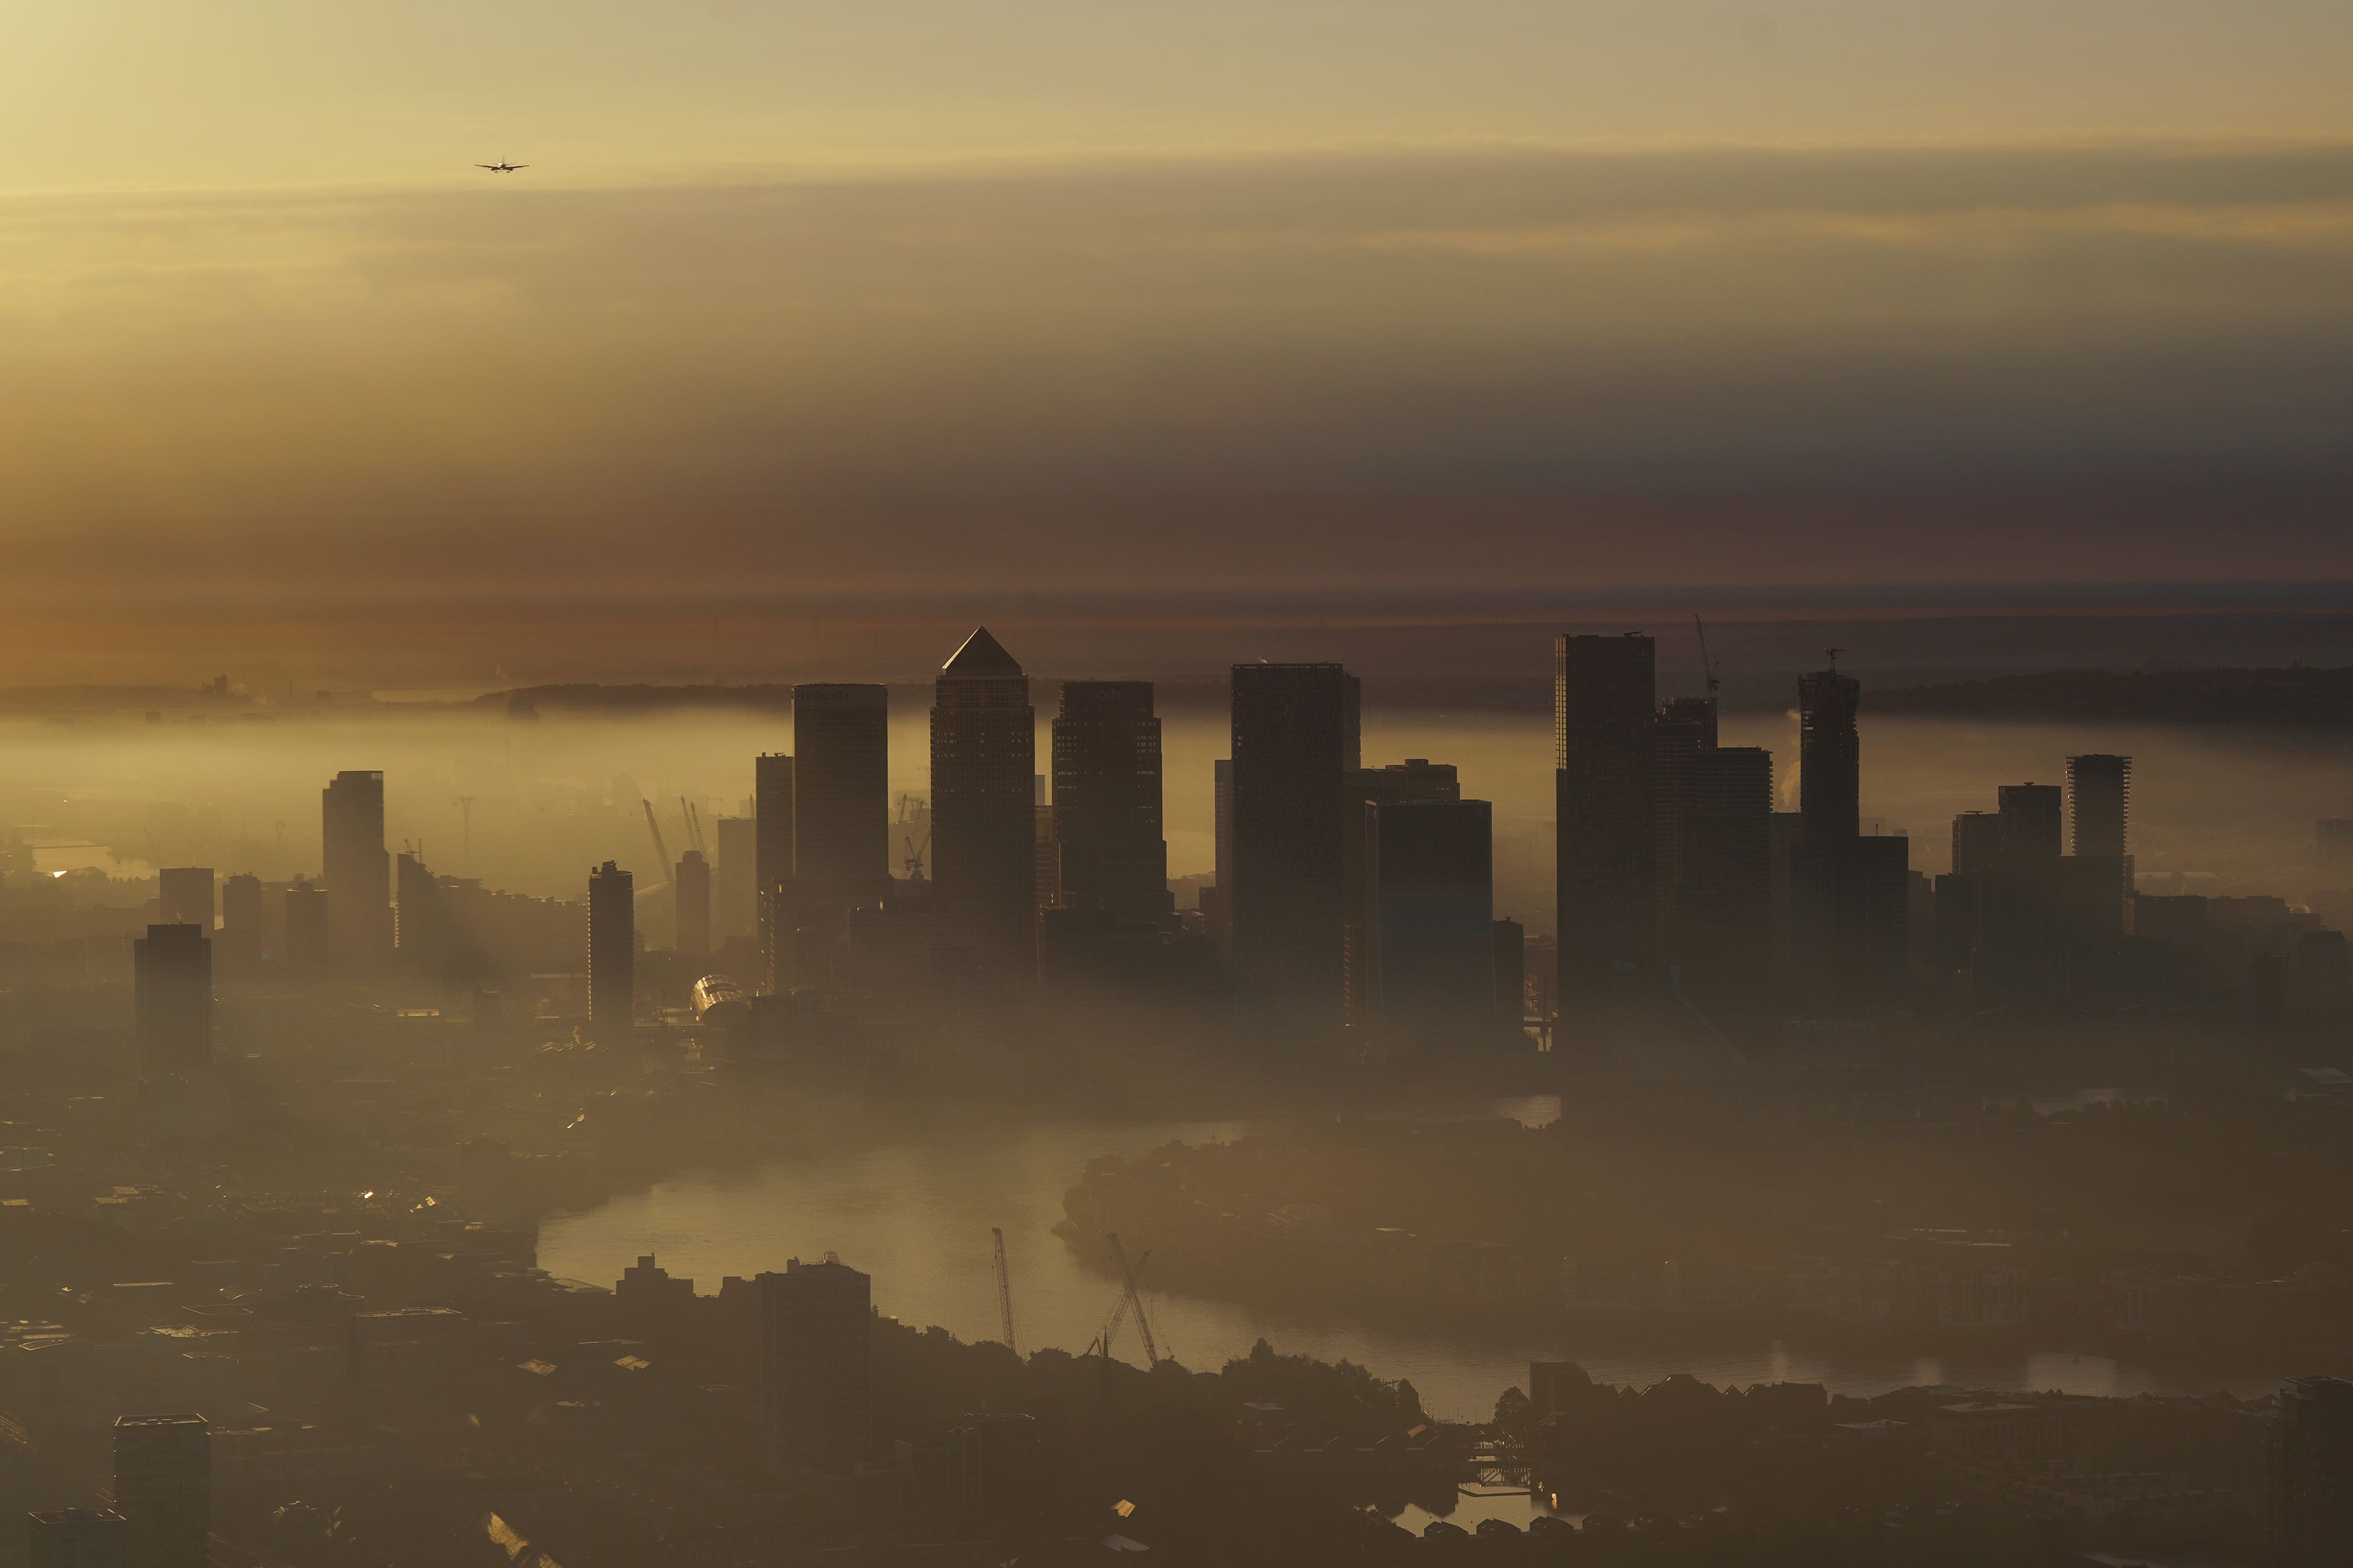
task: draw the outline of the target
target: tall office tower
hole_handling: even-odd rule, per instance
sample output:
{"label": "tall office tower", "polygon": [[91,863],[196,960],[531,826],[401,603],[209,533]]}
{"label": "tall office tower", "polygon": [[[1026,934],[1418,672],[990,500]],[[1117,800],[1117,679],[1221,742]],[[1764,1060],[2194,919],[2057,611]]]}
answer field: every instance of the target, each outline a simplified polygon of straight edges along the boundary
{"label": "tall office tower", "polygon": [[753,828],[754,852],[751,874],[762,966],[768,975],[764,989],[788,989],[789,975],[779,972],[778,956],[786,945],[781,937],[793,922],[786,889],[796,873],[797,764],[794,755],[765,752],[755,759]]}
{"label": "tall office tower", "polygon": [[1563,1011],[1597,1000],[1620,965],[1648,971],[1657,962],[1657,913],[1654,754],[1655,648],[1652,637],[1638,635],[1613,637],[1562,634],[1555,641],[1556,777],[1559,995]]}
{"label": "tall office tower", "polygon": [[636,954],[633,876],[609,859],[590,873],[588,889],[588,980],[590,1027],[595,1037],[611,1044],[629,1038],[634,1024],[634,962]]}
{"label": "tall office tower", "polygon": [[1364,807],[1369,824],[1367,877],[1372,914],[1373,996],[1385,1027],[1409,1039],[1430,1043],[1450,1036],[1459,1038],[1491,1031],[1496,1010],[1495,937],[1493,905],[1491,805],[1482,800],[1378,800]]}
{"label": "tall office tower", "polygon": [[1699,757],[1715,747],[1717,729],[1715,700],[1705,697],[1671,699],[1660,705],[1651,729],[1653,809],[1656,840],[1655,858],[1656,915],[1662,924],[1662,947],[1673,962],[1672,926],[1678,891],[1683,879],[1684,816],[1689,795],[1695,786]]}
{"label": "tall office tower", "polygon": [[1226,908],[1230,922],[1235,996],[1252,1023],[1319,1028],[1339,1023],[1345,1003],[1345,844],[1342,804],[1347,749],[1348,676],[1337,663],[1235,665],[1231,672],[1231,882]]}
{"label": "tall office tower", "polygon": [[194,924],[209,934],[215,928],[215,872],[211,867],[165,868],[159,871],[158,921],[160,924]]}
{"label": "tall office tower", "polygon": [[327,973],[331,966],[332,936],[328,890],[317,884],[299,877],[284,894],[285,961],[290,974],[316,978]]}
{"label": "tall office tower", "polygon": [[1997,793],[2004,875],[2013,881],[2047,891],[2057,879],[2063,840],[2062,792],[2059,786],[2030,784],[2000,786]]}
{"label": "tall office tower", "polygon": [[1063,682],[1052,732],[1053,802],[1061,852],[1061,889],[1070,908],[1160,917],[1173,911],[1173,895],[1168,888],[1163,818],[1161,724],[1155,711],[1152,682],[1100,680]]}
{"label": "tall office tower", "polygon": [[121,1415],[114,1423],[114,1508],[125,1519],[126,1559],[132,1568],[205,1568],[208,1562],[211,1513],[210,1423],[200,1414]]}
{"label": "tall office tower", "polygon": [[436,978],[446,973],[457,954],[457,935],[438,879],[417,854],[402,851],[395,858],[395,901],[396,953],[403,970]]}
{"label": "tall office tower", "polygon": [[717,859],[712,869],[712,939],[721,945],[733,939],[757,934],[756,816],[722,816],[716,818],[714,838]]}
{"label": "tall office tower", "polygon": [[195,924],[150,925],[146,935],[134,941],[134,1018],[142,1070],[150,1076],[203,1071],[211,1066],[212,1038],[211,940]]}
{"label": "tall office tower", "polygon": [[1496,983],[1496,1023],[1515,1034],[1523,1028],[1526,1016],[1526,938],[1524,925],[1507,917],[1493,921],[1493,946]]}
{"label": "tall office tower", "polygon": [[808,1468],[847,1472],[855,1467],[868,1443],[871,1416],[871,1343],[873,1329],[870,1277],[828,1255],[813,1265],[790,1258],[783,1273],[765,1272],[757,1277],[761,1356],[760,1415],[765,1458],[772,1471],[788,1475]]}
{"label": "tall office tower", "polygon": [[976,630],[941,668],[931,719],[933,880],[935,896],[946,906],[985,917],[991,922],[991,953],[1009,973],[1034,967],[1036,948],[1035,718],[1025,672],[984,627]]}
{"label": "tall office tower", "polygon": [[[794,731],[796,752],[791,875],[824,898],[867,900],[888,890],[891,880],[887,693],[884,686],[869,684],[805,684],[795,687]],[[1025,770],[1020,790],[1026,805],[1029,785]]]}
{"label": "tall office tower", "polygon": [[712,879],[710,865],[701,850],[689,848],[681,856],[673,878],[676,925],[674,949],[682,957],[702,958],[712,951]]}
{"label": "tall office tower", "polygon": [[1986,880],[1999,878],[2003,872],[2002,818],[1997,812],[1971,811],[1957,815],[1952,825],[1951,856],[1953,874],[1973,880]]}
{"label": "tall office tower", "polygon": [[1033,808],[1033,892],[1035,908],[1041,910],[1065,907],[1062,882],[1063,847],[1060,837],[1059,807],[1043,800],[1044,779],[1038,781],[1038,802]]}
{"label": "tall office tower", "polygon": [[1378,1015],[1377,957],[1373,948],[1376,922],[1371,876],[1373,817],[1368,808],[1378,803],[1415,801],[1442,802],[1461,800],[1457,769],[1451,764],[1435,764],[1422,758],[1374,769],[1354,768],[1345,773],[1342,798],[1343,827],[1344,952],[1345,1017],[1351,1026],[1371,1023]]}
{"label": "tall office tower", "polygon": [[2118,754],[2091,753],[2068,758],[2067,774],[2071,810],[2071,853],[2075,856],[2122,860],[2127,856],[2127,810],[2132,759]]}
{"label": "tall office tower", "polygon": [[1205,902],[1204,918],[1220,964],[1229,969],[1232,956],[1233,795],[1232,765],[1230,759],[1217,759],[1213,764],[1213,900]]}
{"label": "tall office tower", "polygon": [[1343,770],[1352,772],[1362,768],[1362,679],[1355,674],[1349,673],[1343,676]]}
{"label": "tall office tower", "polygon": [[1771,752],[1758,748],[1708,748],[1692,755],[1683,794],[1672,931],[1673,957],[1686,989],[1707,995],[1753,998],[1767,990],[1772,976],[1773,797]]}
{"label": "tall office tower", "polygon": [[2264,1513],[2272,1563],[2282,1568],[2337,1568],[2353,1560],[2353,1384],[2325,1375],[2292,1377],[2281,1394],[2279,1415],[2266,1434]]}
{"label": "tall office tower", "polygon": [[1859,837],[1859,681],[1833,668],[1799,677],[1800,749],[1799,793],[1805,838],[1820,843],[1845,842]]}
{"label": "tall office tower", "polygon": [[390,960],[394,945],[390,858],[385,850],[384,775],[378,770],[341,772],[322,792],[323,873],[329,898],[330,955],[333,966],[342,973],[365,974],[381,970]]}
{"label": "tall office tower", "polygon": [[246,973],[258,963],[281,955],[272,951],[264,903],[264,887],[259,878],[250,873],[239,873],[227,878],[221,887],[221,922],[216,942],[216,956],[224,970]]}
{"label": "tall office tower", "polygon": [[111,1510],[72,1508],[30,1513],[27,1520],[27,1568],[127,1568],[127,1522],[121,1514]]}

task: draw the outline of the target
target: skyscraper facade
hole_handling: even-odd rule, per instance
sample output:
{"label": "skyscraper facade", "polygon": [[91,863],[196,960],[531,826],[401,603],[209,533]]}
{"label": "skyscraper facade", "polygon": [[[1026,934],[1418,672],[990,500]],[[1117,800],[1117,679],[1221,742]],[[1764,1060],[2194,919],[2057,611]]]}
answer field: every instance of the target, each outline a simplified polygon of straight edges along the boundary
{"label": "skyscraper facade", "polygon": [[212,942],[204,930],[194,924],[150,925],[144,936],[134,940],[134,1028],[142,1072],[150,1075],[199,1072],[210,1068],[212,1050]]}
{"label": "skyscraper facade", "polygon": [[327,889],[299,877],[284,894],[285,960],[290,974],[314,977],[326,973],[332,965],[332,930]]}
{"label": "skyscraper facade", "polygon": [[790,920],[785,889],[796,872],[797,764],[793,754],[763,753],[754,760],[754,853],[751,874],[763,967],[774,971],[777,952],[780,924]]}
{"label": "skyscraper facade", "polygon": [[933,886],[944,906],[983,916],[992,926],[992,956],[1014,972],[1035,960],[1037,891],[1036,738],[1028,679],[1018,664],[984,627],[976,629],[940,669],[931,717]]}
{"label": "skyscraper facade", "polygon": [[31,1513],[27,1520],[27,1568],[127,1568],[127,1521],[114,1510],[70,1508]]}
{"label": "skyscraper facade", "polygon": [[588,889],[588,987],[591,1032],[598,1040],[617,1043],[629,1037],[634,1023],[634,962],[636,954],[633,876],[608,859],[590,873]]}
{"label": "skyscraper facade", "polygon": [[790,814],[793,837],[792,877],[808,889],[827,898],[871,899],[888,889],[891,875],[888,794],[888,714],[886,688],[877,684],[817,683],[794,688],[795,779]]}
{"label": "skyscraper facade", "polygon": [[723,943],[739,937],[756,935],[758,929],[756,889],[757,818],[722,816],[714,822],[714,843],[718,858],[712,869],[712,936],[715,942]]}
{"label": "skyscraper facade", "polygon": [[1053,808],[1060,849],[1061,888],[1066,907],[1138,915],[1165,915],[1174,908],[1166,874],[1160,728],[1150,681],[1065,681],[1053,730]]}
{"label": "skyscraper facade", "polygon": [[867,1446],[871,1417],[871,1341],[873,1334],[871,1278],[830,1255],[814,1264],[789,1259],[785,1271],[757,1276],[761,1353],[760,1415],[764,1453],[771,1471],[789,1475],[808,1468],[842,1472],[853,1469]]}
{"label": "skyscraper facade", "polygon": [[1832,668],[1799,677],[1799,807],[1805,838],[1818,844],[1845,843],[1860,835],[1859,680]]}
{"label": "skyscraper facade", "polygon": [[282,958],[282,942],[272,944],[266,910],[264,887],[259,878],[248,872],[227,877],[221,889],[221,921],[216,954],[225,969],[244,974],[259,963]]}
{"label": "skyscraper facade", "polygon": [[2127,855],[2127,820],[2132,758],[2116,754],[2094,753],[2069,757],[2066,763],[2071,812],[2071,852],[2073,856],[2123,860]]}
{"label": "skyscraper facade", "polygon": [[675,914],[675,950],[681,957],[701,958],[709,955],[712,946],[712,881],[711,867],[701,850],[690,848],[681,855],[673,875]]}
{"label": "skyscraper facade", "polygon": [[2273,1563],[2280,1568],[2336,1568],[2353,1560],[2353,1384],[2325,1375],[2291,1378],[2281,1394],[2279,1414],[2266,1434],[2265,1522]]}
{"label": "skyscraper facade", "polygon": [[114,1508],[124,1518],[128,1563],[142,1568],[205,1568],[208,1562],[211,1513],[210,1426],[201,1414],[124,1415],[114,1422]]}
{"label": "skyscraper facade", "polygon": [[1366,804],[1373,1000],[1386,1032],[1423,1044],[1492,1031],[1496,1009],[1495,937],[1493,905],[1492,807],[1485,801],[1397,799]]}
{"label": "skyscraper facade", "polygon": [[1691,754],[1682,784],[1670,948],[1685,991],[1709,996],[1754,1001],[1769,989],[1772,973],[1772,756],[1760,748],[1708,746]]}
{"label": "skyscraper facade", "polygon": [[1369,1023],[1380,1014],[1377,994],[1378,963],[1373,942],[1377,927],[1371,873],[1373,819],[1369,807],[1378,803],[1413,801],[1452,802],[1461,797],[1455,766],[1410,758],[1404,763],[1376,768],[1351,768],[1344,774],[1343,803],[1345,1017],[1349,1024]]}
{"label": "skyscraper facade", "polygon": [[1655,645],[1650,636],[1563,635],[1555,641],[1555,720],[1559,993],[1563,1011],[1597,999],[1620,965],[1643,971],[1657,958],[1657,833],[1654,776]]}
{"label": "skyscraper facade", "polygon": [[1231,671],[1231,884],[1227,910],[1230,923],[1235,997],[1250,1022],[1321,1028],[1337,1026],[1344,1009],[1345,852],[1342,803],[1352,708],[1349,677],[1338,664],[1244,664]]}
{"label": "skyscraper facade", "polygon": [[364,974],[378,972],[389,963],[394,946],[390,859],[385,848],[384,774],[377,771],[348,771],[338,773],[322,792],[323,874],[328,900],[329,951],[332,965],[342,973]]}
{"label": "skyscraper facade", "polygon": [[209,933],[215,926],[215,871],[210,867],[164,868],[158,872],[158,922],[162,924],[194,924]]}

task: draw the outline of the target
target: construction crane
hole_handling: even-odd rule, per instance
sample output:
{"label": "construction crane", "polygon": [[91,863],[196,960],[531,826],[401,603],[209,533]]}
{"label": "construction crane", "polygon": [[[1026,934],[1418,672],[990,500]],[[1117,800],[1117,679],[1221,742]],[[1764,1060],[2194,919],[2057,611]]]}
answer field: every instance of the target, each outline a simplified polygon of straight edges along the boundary
{"label": "construction crane", "polygon": [[995,1271],[1000,1309],[1003,1341],[1018,1358],[1018,1354],[1009,1283],[1009,1273],[1004,1235],[1001,1228],[993,1227]]}
{"label": "construction crane", "polygon": [[656,849],[659,881],[653,885],[666,882],[670,879],[672,863],[669,856],[651,802],[641,800],[648,826]]}
{"label": "construction crane", "polygon": [[1832,670],[1836,668],[1835,662],[1837,658],[1847,650],[1842,647],[1833,647],[1825,649],[1826,656],[1830,661]]}
{"label": "construction crane", "polygon": [[[1115,1310],[1103,1332],[1104,1354],[1109,1355],[1108,1347],[1113,1336],[1127,1321],[1132,1306],[1138,1306],[1128,1296],[1123,1284],[1121,1296]],[[1136,1272],[1140,1273],[1151,1256],[1150,1249],[1146,1249],[1136,1262]],[[1140,1305],[1137,1309],[1140,1317]]]}
{"label": "construction crane", "polygon": [[[1147,1367],[1155,1366],[1161,1359],[1145,1311],[1139,1300],[1136,1283],[1136,1268],[1130,1266],[1122,1244],[1115,1233],[1107,1236],[1114,1261],[1118,1264],[1125,1288],[1125,1308],[1134,1314],[1138,1333],[1144,1343],[1147,1358]],[[1148,1249],[1144,1258],[1148,1260]]]}
{"label": "construction crane", "polygon": [[688,846],[691,849],[708,854],[697,811],[692,802],[686,797],[679,797]]}
{"label": "construction crane", "polygon": [[902,836],[902,841],[905,845],[908,852],[904,861],[904,868],[909,880],[919,881],[923,879],[923,856],[928,845],[931,834],[927,831],[921,845],[917,844],[911,836]]}
{"label": "construction crane", "polygon": [[1711,658],[1706,642],[1704,623],[1696,613],[1694,617],[1703,657],[1703,664],[1706,694],[1712,698],[1717,694],[1720,685],[1720,667]]}

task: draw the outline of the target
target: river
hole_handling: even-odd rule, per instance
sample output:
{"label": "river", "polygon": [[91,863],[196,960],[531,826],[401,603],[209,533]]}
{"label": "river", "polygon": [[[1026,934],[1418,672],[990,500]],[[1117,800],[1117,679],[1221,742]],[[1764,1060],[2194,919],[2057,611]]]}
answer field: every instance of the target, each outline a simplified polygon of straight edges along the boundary
{"label": "river", "polygon": [[[1108,1154],[1132,1158],[1167,1142],[1238,1137],[1241,1121],[1137,1123],[1071,1121],[1015,1124],[979,1115],[946,1129],[932,1119],[902,1137],[884,1136],[856,1155],[776,1163],[746,1173],[682,1174],[585,1213],[552,1217],[542,1227],[539,1263],[557,1276],[609,1285],[643,1253],[712,1294],[723,1275],[747,1276],[832,1251],[873,1276],[877,1308],[915,1326],[938,1325],[968,1341],[1000,1336],[990,1227],[1005,1231],[1021,1348],[1085,1348],[1116,1307],[1116,1289],[1051,1232],[1062,1216],[1061,1195],[1089,1161]],[[1703,1347],[1638,1348],[1519,1330],[1486,1339],[1456,1331],[1404,1330],[1351,1322],[1310,1323],[1221,1300],[1152,1292],[1146,1266],[1144,1294],[1163,1352],[1196,1368],[1214,1368],[1266,1337],[1281,1352],[1360,1363],[1385,1378],[1409,1378],[1434,1415],[1483,1419],[1504,1388],[1524,1384],[1531,1359],[1573,1359],[1599,1382],[1644,1386],[1682,1372],[1719,1386],[1790,1380],[1818,1382],[1839,1393],[1868,1394],[1913,1384],[1949,1384],[2002,1391],[2054,1390],[2097,1395],[2172,1393],[2261,1394],[2277,1386],[2278,1378],[2194,1374],[2071,1352],[1912,1356],[1814,1348],[1736,1334]],[[1484,1108],[1536,1121],[1556,1109],[1542,1098]],[[1140,1362],[1141,1346],[1124,1336],[1117,1353]]]}

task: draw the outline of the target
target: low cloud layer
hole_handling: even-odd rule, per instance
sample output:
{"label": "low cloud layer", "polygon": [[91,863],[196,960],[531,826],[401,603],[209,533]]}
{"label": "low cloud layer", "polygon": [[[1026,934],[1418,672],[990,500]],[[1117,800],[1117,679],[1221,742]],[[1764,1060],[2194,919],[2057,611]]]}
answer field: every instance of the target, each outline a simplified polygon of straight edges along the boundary
{"label": "low cloud layer", "polygon": [[600,615],[756,624],[759,605],[1016,592],[1561,594],[1677,583],[1725,585],[2353,579],[2345,515],[2353,399],[2353,149],[2045,146],[1603,154],[1509,149],[996,166],[861,177],[764,174],[623,188],[35,195],[0,201],[0,430],[6,543],[35,619],[17,637],[75,665],[145,658],[139,627],[290,619],[294,603],[351,624],[548,622],[589,637]]}

